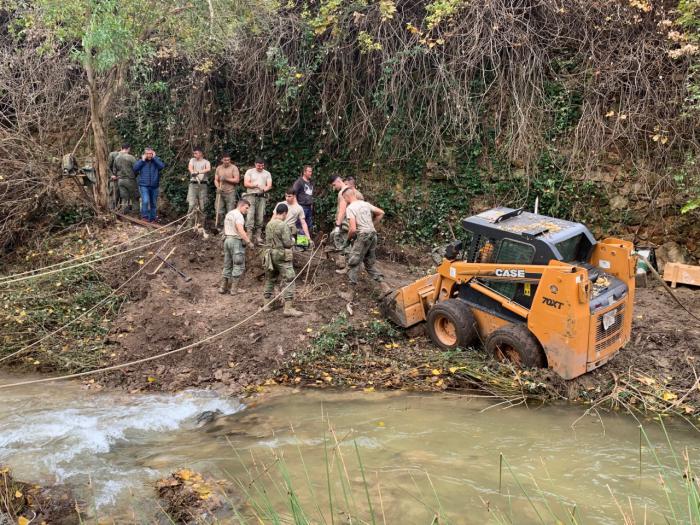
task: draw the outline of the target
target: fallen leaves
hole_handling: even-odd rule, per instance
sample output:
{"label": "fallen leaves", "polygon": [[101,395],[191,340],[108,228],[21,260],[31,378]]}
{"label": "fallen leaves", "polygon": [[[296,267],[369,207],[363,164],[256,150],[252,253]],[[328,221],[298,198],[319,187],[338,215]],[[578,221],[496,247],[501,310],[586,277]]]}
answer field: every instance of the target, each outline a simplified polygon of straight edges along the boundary
{"label": "fallen leaves", "polygon": [[159,497],[164,500],[168,514],[176,518],[185,517],[189,519],[198,514],[210,513],[223,505],[223,498],[218,495],[225,493],[228,487],[227,482],[215,480],[190,469],[183,468],[175,472],[170,476],[155,482]]}

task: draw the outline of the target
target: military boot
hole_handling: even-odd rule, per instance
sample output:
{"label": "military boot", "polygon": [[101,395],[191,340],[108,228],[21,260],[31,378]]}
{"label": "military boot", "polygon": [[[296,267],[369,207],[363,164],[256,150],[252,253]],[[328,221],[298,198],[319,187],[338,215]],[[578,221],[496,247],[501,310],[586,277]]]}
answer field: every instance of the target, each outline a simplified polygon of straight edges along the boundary
{"label": "military boot", "polygon": [[221,294],[225,294],[230,291],[229,290],[231,286],[231,282],[230,278],[222,277],[220,284],[220,286],[218,292]]}
{"label": "military boot", "polygon": [[275,301],[272,301],[272,296],[264,296],[263,303],[263,312],[267,312],[266,313],[270,312],[274,309],[275,305]]}
{"label": "military boot", "polygon": [[299,317],[303,315],[303,312],[297,310],[293,307],[292,302],[291,300],[285,300],[283,314],[286,317]]}
{"label": "military boot", "polygon": [[349,269],[348,265],[343,268],[337,269],[336,268],[335,273],[343,275],[348,273]]}
{"label": "military boot", "polygon": [[231,278],[230,290],[230,294],[233,295],[237,295],[237,294],[246,292],[246,290],[241,288],[240,287],[240,278]]}

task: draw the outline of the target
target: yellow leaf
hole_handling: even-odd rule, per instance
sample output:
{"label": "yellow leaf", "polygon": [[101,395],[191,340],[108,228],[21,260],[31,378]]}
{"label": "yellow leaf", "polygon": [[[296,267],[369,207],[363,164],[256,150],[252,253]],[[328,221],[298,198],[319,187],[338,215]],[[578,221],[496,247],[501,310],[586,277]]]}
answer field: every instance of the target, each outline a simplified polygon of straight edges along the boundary
{"label": "yellow leaf", "polygon": [[656,135],[652,136],[652,140],[655,142],[658,142],[660,140],[661,136],[658,134],[654,134]]}
{"label": "yellow leaf", "polygon": [[363,388],[363,391],[367,393],[370,393],[375,391],[374,387],[366,387],[368,388]]}
{"label": "yellow leaf", "polygon": [[437,376],[441,375],[442,371],[441,369],[432,369],[431,374]]}
{"label": "yellow leaf", "polygon": [[23,516],[20,516],[18,519],[18,525],[28,525],[30,522],[30,520]]}
{"label": "yellow leaf", "polygon": [[144,264],[144,260],[143,259],[139,259],[138,262],[139,265],[143,265]]}
{"label": "yellow leaf", "polygon": [[386,426],[385,425],[384,421],[379,421],[377,424],[377,426],[382,427]]}
{"label": "yellow leaf", "polygon": [[445,382],[441,379],[437,381],[436,386],[438,386],[438,387],[443,385],[444,383]]}
{"label": "yellow leaf", "polygon": [[449,370],[451,374],[454,374],[458,369],[458,367],[450,367]]}
{"label": "yellow leaf", "polygon": [[611,110],[607,112],[605,116],[609,118],[609,117],[613,117],[615,115],[615,111],[613,110]]}
{"label": "yellow leaf", "polygon": [[156,381],[156,378],[155,378],[151,376],[150,375],[147,379],[148,384],[149,383],[152,383]]}
{"label": "yellow leaf", "polygon": [[625,120],[627,119],[627,115],[625,114],[621,114],[619,117],[620,120]]}
{"label": "yellow leaf", "polygon": [[23,497],[23,493],[19,490],[18,489],[15,493],[15,498],[21,498]]}
{"label": "yellow leaf", "polygon": [[295,78],[300,79],[298,78],[302,78],[303,74],[302,76],[302,73],[296,73],[295,76]]}
{"label": "yellow leaf", "polygon": [[662,144],[666,144],[668,142],[668,138],[667,136],[663,136],[660,141]]}
{"label": "yellow leaf", "polygon": [[176,473],[176,476],[185,481],[189,480],[192,476],[192,471],[188,469],[182,469]]}
{"label": "yellow leaf", "polygon": [[677,399],[677,395],[671,392],[665,391],[664,391],[662,395],[662,399],[666,401],[669,401]]}
{"label": "yellow leaf", "polygon": [[307,328],[306,331],[307,333],[311,333],[313,330],[311,328]]}

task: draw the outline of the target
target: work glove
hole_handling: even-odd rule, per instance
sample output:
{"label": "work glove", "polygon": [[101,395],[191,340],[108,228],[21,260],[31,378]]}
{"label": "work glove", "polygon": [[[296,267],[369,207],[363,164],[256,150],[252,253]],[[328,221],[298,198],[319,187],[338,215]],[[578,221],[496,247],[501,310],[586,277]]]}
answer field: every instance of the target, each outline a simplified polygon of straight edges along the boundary
{"label": "work glove", "polygon": [[336,235],[340,233],[340,227],[338,226],[334,226],[336,227],[332,230],[331,235]]}
{"label": "work glove", "polygon": [[196,176],[196,178],[198,182],[202,182],[204,178],[204,174],[200,173],[197,173]]}
{"label": "work glove", "polygon": [[253,249],[255,248],[255,244],[251,241],[250,240],[246,242],[246,246],[249,248]]}

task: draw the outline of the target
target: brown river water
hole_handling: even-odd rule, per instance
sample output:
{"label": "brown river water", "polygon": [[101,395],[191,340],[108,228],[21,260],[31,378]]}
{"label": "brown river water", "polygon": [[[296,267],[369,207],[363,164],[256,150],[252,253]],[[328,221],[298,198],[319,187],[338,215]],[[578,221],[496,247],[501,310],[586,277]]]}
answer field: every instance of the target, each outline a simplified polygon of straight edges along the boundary
{"label": "brown river water", "polygon": [[[655,419],[640,420],[618,413],[584,415],[585,406],[556,405],[508,407],[489,398],[455,395],[275,390],[251,406],[205,391],[159,394],[92,393],[73,383],[55,383],[0,390],[0,464],[9,464],[18,479],[39,483],[66,482],[88,501],[95,515],[126,523],[126,516],[154,513],[154,481],[180,468],[188,468],[243,486],[259,501],[290,517],[289,486],[298,497],[309,523],[372,523],[371,505],[376,524],[430,524],[439,513],[441,523],[624,523],[623,513],[634,516],[637,523],[689,522],[684,469],[700,465],[700,435],[685,422],[664,420],[665,430]],[[199,413],[218,410],[222,413],[211,423],[196,423]],[[643,438],[640,476],[640,422],[648,437]],[[237,521],[230,515],[220,518],[225,523]],[[0,384],[12,379],[0,374]],[[250,508],[240,511],[250,517]]]}

